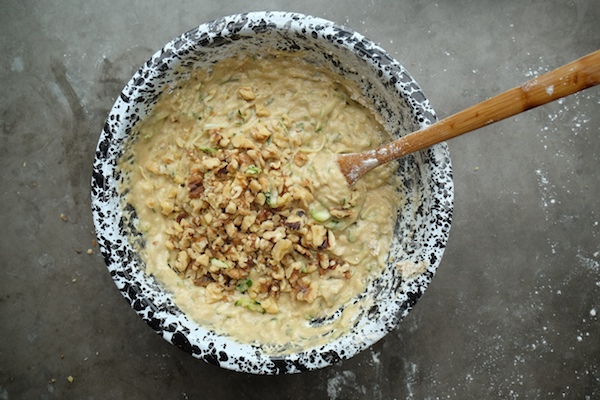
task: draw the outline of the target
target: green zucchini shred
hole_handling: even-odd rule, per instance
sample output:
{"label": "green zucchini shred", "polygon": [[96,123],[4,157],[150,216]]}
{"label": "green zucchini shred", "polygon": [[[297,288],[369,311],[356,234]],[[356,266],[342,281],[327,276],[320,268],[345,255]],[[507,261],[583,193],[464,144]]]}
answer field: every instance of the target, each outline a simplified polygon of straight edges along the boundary
{"label": "green zucchini shred", "polygon": [[262,314],[263,314],[265,313],[265,309],[261,306],[259,302],[251,299],[249,298],[244,298],[240,299],[235,302],[235,306],[242,307],[244,307],[251,311],[258,312]]}

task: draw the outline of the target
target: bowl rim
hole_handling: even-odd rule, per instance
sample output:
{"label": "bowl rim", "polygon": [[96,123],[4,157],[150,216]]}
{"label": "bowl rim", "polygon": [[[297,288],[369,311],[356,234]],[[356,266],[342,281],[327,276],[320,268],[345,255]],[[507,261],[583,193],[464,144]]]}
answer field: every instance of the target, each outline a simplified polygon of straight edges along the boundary
{"label": "bowl rim", "polygon": [[150,58],[129,80],[112,107],[98,141],[92,176],[92,214],[100,249],[115,284],[137,313],[165,340],[198,358],[230,370],[258,374],[287,374],[323,368],[352,357],[378,341],[393,329],[411,310],[430,282],[441,260],[449,234],[453,209],[453,192],[452,169],[447,146],[444,142],[425,150],[428,158],[438,169],[437,174],[431,178],[432,194],[435,198],[431,207],[439,224],[433,238],[436,242],[431,244],[432,260],[425,274],[416,281],[395,314],[383,324],[382,328],[357,342],[330,343],[300,352],[282,355],[262,355],[260,346],[236,343],[213,332],[202,331],[189,320],[183,326],[178,319],[188,319],[167,300],[167,308],[159,308],[148,296],[147,291],[155,286],[136,285],[144,279],[145,272],[129,268],[131,263],[139,262],[139,258],[120,234],[123,218],[116,210],[120,208],[116,187],[118,179],[114,162],[106,162],[118,153],[118,147],[129,133],[126,126],[135,122],[123,120],[134,108],[137,112],[135,96],[141,82],[163,72],[169,65],[169,61],[185,53],[190,45],[214,46],[231,35],[250,34],[261,34],[270,30],[277,30],[312,36],[316,40],[328,41],[347,48],[382,73],[382,77],[404,95],[414,114],[415,123],[421,127],[434,123],[436,116],[421,88],[403,66],[378,45],[356,31],[322,18],[298,13],[274,11],[260,11],[226,16],[202,24],[172,40]]}

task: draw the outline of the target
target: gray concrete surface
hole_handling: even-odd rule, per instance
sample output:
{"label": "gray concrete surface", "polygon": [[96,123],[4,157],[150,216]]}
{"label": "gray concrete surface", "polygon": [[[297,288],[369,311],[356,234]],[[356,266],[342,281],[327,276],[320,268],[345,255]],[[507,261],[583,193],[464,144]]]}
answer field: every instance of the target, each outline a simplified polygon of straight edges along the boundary
{"label": "gray concrete surface", "polygon": [[354,28],[380,44],[405,65],[422,86],[441,118],[600,47],[600,6],[597,0],[471,1],[278,1],[256,0],[158,2],[154,0],[81,2],[73,0],[54,2],[4,0],[0,5],[0,169],[0,225],[3,230],[0,246],[0,399],[329,399],[511,399],[600,399],[600,175],[600,88],[595,88],[450,141],[456,184],[455,218],[447,251],[436,278],[411,314],[386,338],[354,358],[322,371],[282,377],[249,376],[222,370],[196,360],[159,338],[130,308],[111,281],[94,241],[89,192],[92,158],[103,121],[117,94],[139,65],[170,39],[201,23],[226,14],[269,9],[296,11],[324,17]]}

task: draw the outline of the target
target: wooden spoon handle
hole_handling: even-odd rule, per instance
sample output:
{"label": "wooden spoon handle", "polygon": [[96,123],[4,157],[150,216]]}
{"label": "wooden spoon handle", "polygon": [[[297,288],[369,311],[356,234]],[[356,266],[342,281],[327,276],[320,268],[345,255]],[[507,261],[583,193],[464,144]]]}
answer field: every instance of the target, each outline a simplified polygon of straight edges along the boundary
{"label": "wooden spoon handle", "polygon": [[[358,159],[344,159],[347,155],[343,155],[337,160],[349,183],[353,184],[363,175],[371,169],[379,165],[430,146],[504,119],[577,92],[600,83],[600,49],[577,60],[544,74],[525,83],[448,117],[428,127],[405,136],[377,149],[364,153],[354,153],[362,157],[361,172],[356,168]],[[350,163],[355,166],[352,172],[349,167]],[[354,180],[355,175],[360,175]]]}

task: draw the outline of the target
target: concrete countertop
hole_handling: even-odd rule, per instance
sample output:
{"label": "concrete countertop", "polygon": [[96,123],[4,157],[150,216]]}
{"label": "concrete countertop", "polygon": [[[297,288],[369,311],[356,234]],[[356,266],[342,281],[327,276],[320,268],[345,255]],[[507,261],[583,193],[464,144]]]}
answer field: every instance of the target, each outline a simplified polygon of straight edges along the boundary
{"label": "concrete countertop", "polygon": [[220,369],[192,358],[159,337],[132,311],[112,282],[95,242],[90,207],[90,174],[96,143],[112,102],[137,68],[167,41],[196,26],[223,15],[256,10],[294,11],[327,18],[359,31],[385,48],[415,76],[441,118],[600,48],[600,9],[597,0],[499,1],[266,1],[160,1],[44,2],[6,0],[0,8],[0,80],[3,94],[0,98],[0,222],[4,232],[0,244],[0,399],[232,399],[375,399],[600,398],[600,175],[600,87],[592,89],[452,140],[449,144],[454,167],[455,189],[454,221],[446,254],[432,284],[408,317],[388,336],[354,358],[324,370],[281,377],[250,376]]}

